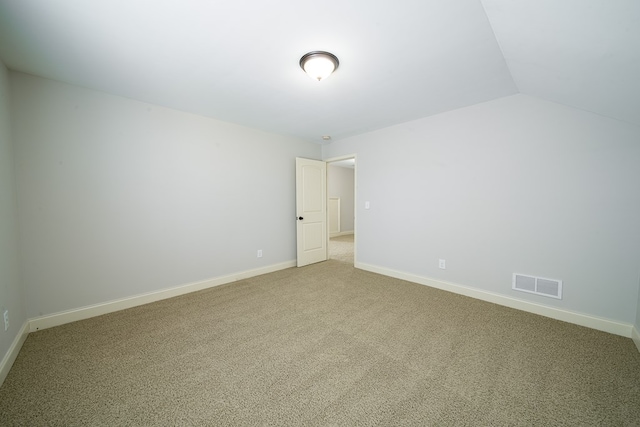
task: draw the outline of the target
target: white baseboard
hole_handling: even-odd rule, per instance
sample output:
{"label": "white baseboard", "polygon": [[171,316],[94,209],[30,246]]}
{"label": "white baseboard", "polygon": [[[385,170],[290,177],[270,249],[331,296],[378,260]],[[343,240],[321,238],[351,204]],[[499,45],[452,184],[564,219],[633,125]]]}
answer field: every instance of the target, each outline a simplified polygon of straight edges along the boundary
{"label": "white baseboard", "polygon": [[636,326],[635,325],[632,329],[632,338],[639,352],[640,352],[640,332]]}
{"label": "white baseboard", "polygon": [[28,335],[29,331],[29,322],[27,319],[24,323],[19,332],[16,336],[12,344],[0,363],[0,386],[2,385],[18,355],[19,352]]}
{"label": "white baseboard", "polygon": [[198,282],[167,289],[134,296],[66,311],[29,319],[29,331],[31,332],[97,316],[110,313],[177,296],[209,288],[268,273],[296,266],[296,260],[277,264]]}
{"label": "white baseboard", "polygon": [[330,238],[333,237],[335,237],[347,235],[353,235],[354,233],[354,231],[352,230],[350,231],[343,231],[335,233],[330,233]]}
{"label": "white baseboard", "polygon": [[[513,298],[507,296],[461,285],[445,282],[381,267],[357,262],[354,267],[364,270],[440,289],[516,309],[575,324],[618,335],[631,338],[633,325],[612,320],[542,305]],[[637,340],[635,345],[639,345]]]}

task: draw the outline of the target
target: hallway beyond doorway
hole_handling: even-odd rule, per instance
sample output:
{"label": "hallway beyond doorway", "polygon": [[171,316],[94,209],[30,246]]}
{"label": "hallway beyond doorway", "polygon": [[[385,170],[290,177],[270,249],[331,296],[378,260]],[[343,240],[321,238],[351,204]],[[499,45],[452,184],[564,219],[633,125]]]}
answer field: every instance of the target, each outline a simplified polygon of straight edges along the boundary
{"label": "hallway beyond doorway", "polygon": [[342,262],[348,263],[354,265],[354,234],[349,234],[347,235],[338,236],[330,238],[329,243],[329,259],[333,259]]}

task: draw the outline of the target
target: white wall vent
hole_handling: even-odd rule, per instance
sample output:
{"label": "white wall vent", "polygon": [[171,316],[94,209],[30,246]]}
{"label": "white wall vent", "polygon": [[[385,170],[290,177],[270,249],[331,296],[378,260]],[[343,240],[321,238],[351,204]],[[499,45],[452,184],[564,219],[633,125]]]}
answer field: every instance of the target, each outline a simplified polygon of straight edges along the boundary
{"label": "white wall vent", "polygon": [[562,280],[549,279],[513,273],[512,289],[544,296],[560,299],[562,298]]}

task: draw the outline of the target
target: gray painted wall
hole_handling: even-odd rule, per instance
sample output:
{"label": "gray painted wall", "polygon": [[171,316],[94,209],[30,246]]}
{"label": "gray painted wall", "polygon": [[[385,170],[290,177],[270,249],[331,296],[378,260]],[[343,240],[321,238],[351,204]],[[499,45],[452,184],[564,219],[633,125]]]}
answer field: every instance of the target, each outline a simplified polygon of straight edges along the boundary
{"label": "gray painted wall", "polygon": [[[21,213],[20,236],[24,283],[29,317],[49,314],[294,260],[295,256],[295,156],[320,159],[320,145],[288,137],[263,132],[207,118],[134,101],[18,73],[12,73],[18,204]],[[262,248],[264,256],[258,259],[255,252]]]}
{"label": "gray painted wall", "polygon": [[[0,62],[0,361],[5,356],[26,320],[26,315],[24,299],[24,291],[20,285],[17,234],[18,229],[12,139],[10,123],[10,112],[8,71],[2,62]],[[5,310],[9,310],[10,324],[9,330],[5,332],[2,316]]]}
{"label": "gray painted wall", "polygon": [[[640,334],[640,290],[639,288],[638,296],[638,300],[636,314],[635,328],[638,333]],[[640,288],[640,283],[639,286]],[[640,351],[640,346],[639,349]]]}
{"label": "gray painted wall", "polygon": [[340,198],[341,207],[340,218],[341,232],[354,231],[354,169],[329,165],[328,182],[328,189],[329,197],[336,197]]}
{"label": "gray painted wall", "polygon": [[[323,147],[323,158],[329,158],[355,153],[358,157],[358,262],[434,279],[459,284],[527,301],[632,324],[637,321],[640,244],[640,127],[523,95],[516,95],[334,142]],[[511,291],[511,279],[514,272],[564,280],[564,298],[560,300]],[[447,270],[438,269],[438,258],[447,259]],[[363,210],[365,201],[370,201],[371,210]]]}

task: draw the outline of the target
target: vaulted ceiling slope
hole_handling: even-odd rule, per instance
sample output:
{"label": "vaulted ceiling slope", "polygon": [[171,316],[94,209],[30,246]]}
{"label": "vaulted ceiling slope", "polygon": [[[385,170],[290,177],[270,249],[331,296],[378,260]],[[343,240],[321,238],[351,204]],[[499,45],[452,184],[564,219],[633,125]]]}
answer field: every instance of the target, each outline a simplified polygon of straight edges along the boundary
{"label": "vaulted ceiling slope", "polygon": [[[640,0],[404,0],[373,2],[366,0],[327,0],[322,3],[296,0],[263,0],[223,1],[190,0],[170,1],[144,0],[0,0],[0,59],[11,69],[243,125],[320,142],[322,135],[331,135],[333,140],[517,93],[531,95],[640,125]],[[299,57],[312,50],[327,50],[339,56],[340,66],[335,74],[323,82],[314,82],[299,69]]]}

